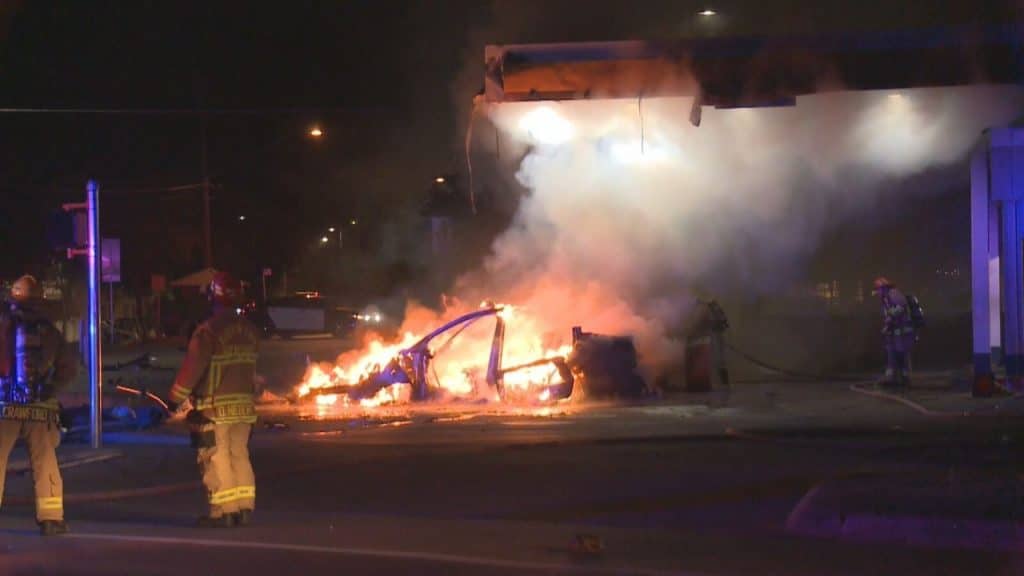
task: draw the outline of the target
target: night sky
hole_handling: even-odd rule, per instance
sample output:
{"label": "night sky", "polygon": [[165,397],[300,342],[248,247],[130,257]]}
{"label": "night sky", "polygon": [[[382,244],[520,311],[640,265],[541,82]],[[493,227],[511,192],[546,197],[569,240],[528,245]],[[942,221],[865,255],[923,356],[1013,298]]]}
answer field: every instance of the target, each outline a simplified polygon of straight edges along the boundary
{"label": "night sky", "polygon": [[[183,273],[199,268],[199,192],[160,190],[201,181],[199,108],[208,110],[209,160],[213,189],[215,264],[248,273],[260,266],[289,264],[327,226],[354,218],[368,228],[384,229],[388,221],[409,217],[436,174],[460,171],[461,122],[473,93],[479,88],[483,44],[682,37],[696,35],[753,35],[933,27],[998,21],[1024,13],[1021,1],[890,2],[698,1],[511,0],[492,2],[471,0],[284,2],[265,8],[253,2],[189,2],[109,1],[24,2],[0,0],[0,108],[97,108],[125,113],[0,113],[0,278],[40,270],[50,256],[44,242],[45,216],[62,202],[79,200],[86,178],[97,178],[105,189],[103,223],[108,235],[124,238],[126,274],[143,286],[152,272]],[[723,13],[714,28],[700,29],[693,15],[709,5]],[[305,135],[312,124],[322,125],[328,136],[318,141]]]}

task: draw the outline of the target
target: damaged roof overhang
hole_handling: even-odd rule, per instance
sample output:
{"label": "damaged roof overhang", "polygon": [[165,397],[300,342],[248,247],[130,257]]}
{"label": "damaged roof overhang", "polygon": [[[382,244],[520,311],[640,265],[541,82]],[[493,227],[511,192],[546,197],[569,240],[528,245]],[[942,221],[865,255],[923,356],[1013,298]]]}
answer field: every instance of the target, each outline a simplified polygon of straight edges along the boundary
{"label": "damaged roof overhang", "polygon": [[1022,52],[1022,27],[1013,25],[797,38],[716,38],[670,42],[647,41],[486,46],[485,98],[489,102],[671,96],[700,96],[701,104],[722,107],[770,105],[791,102],[798,96],[826,90],[870,90],[975,84],[1024,84],[1024,56]]}

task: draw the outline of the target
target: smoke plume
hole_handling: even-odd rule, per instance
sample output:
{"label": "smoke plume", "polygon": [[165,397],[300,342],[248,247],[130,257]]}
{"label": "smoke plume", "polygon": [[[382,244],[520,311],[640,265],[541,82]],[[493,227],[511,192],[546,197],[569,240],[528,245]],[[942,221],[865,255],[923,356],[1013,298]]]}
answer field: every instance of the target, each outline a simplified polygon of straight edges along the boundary
{"label": "smoke plume", "polygon": [[985,128],[1012,120],[1020,112],[1024,96],[1018,88],[985,86],[888,92],[827,93],[800,98],[795,107],[725,110],[705,109],[699,129],[688,122],[692,100],[682,98],[492,104],[487,114],[501,132],[502,155],[519,160],[515,177],[530,193],[522,200],[512,226],[494,241],[492,253],[480,270],[459,279],[455,294],[497,296],[525,307],[552,332],[567,334],[572,324],[599,331],[634,334],[648,364],[668,360],[679,348],[666,339],[666,325],[686,316],[696,291],[767,293],[783,289],[818,244],[825,230],[850,215],[885,209],[886,201],[901,194],[901,181],[932,167],[962,163]]}

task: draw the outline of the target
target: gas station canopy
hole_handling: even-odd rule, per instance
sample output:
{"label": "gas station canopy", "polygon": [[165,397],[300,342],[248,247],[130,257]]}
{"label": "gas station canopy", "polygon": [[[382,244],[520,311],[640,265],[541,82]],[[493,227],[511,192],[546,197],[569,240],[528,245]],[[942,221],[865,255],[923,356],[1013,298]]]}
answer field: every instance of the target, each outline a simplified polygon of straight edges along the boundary
{"label": "gas station canopy", "polygon": [[494,45],[485,47],[486,70],[484,96],[487,102],[671,96],[699,96],[701,104],[722,107],[787,105],[798,96],[826,90],[867,90],[974,84],[1024,84],[1024,59],[1020,26],[1001,26],[813,37],[711,38],[664,42],[640,41],[560,44]]}

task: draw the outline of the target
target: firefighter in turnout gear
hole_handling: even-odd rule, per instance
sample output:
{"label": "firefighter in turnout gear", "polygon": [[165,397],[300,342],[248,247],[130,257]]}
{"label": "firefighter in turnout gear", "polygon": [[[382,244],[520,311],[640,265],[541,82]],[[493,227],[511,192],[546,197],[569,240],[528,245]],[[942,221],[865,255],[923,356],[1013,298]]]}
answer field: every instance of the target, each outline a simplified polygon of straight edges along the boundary
{"label": "firefighter in turnout gear", "polygon": [[67,533],[63,505],[63,485],[55,451],[60,442],[59,407],[56,396],[58,385],[72,379],[78,361],[62,354],[63,338],[53,323],[43,315],[40,304],[38,283],[33,276],[22,276],[11,287],[10,300],[0,313],[0,499],[3,495],[4,479],[9,455],[18,438],[26,440],[34,481],[36,519],[43,536]]}
{"label": "firefighter in turnout gear", "polygon": [[887,278],[881,277],[875,280],[872,293],[880,297],[883,319],[883,334],[887,359],[885,375],[880,384],[886,386],[909,386],[909,369],[910,355],[915,339],[915,329],[908,298],[891,282]]}
{"label": "firefighter in turnout gear", "polygon": [[255,372],[259,334],[256,328],[237,314],[235,307],[241,296],[241,284],[228,274],[221,272],[216,274],[207,291],[212,305],[212,316],[197,327],[191,337],[186,357],[170,392],[172,407],[188,403],[193,407],[186,418],[190,425],[193,447],[197,448],[197,458],[208,499],[208,514],[199,519],[200,526],[217,527],[230,527],[249,523],[255,504],[255,478],[249,455],[248,443],[256,417],[254,408]]}

